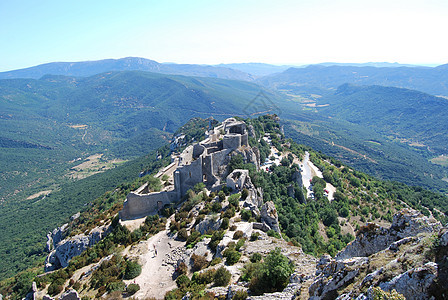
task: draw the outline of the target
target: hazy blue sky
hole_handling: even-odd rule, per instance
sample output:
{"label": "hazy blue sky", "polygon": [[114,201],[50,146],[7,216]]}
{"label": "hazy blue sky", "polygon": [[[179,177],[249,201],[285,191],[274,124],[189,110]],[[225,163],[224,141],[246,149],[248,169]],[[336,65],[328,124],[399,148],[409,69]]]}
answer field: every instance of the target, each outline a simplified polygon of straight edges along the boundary
{"label": "hazy blue sky", "polygon": [[106,0],[102,1],[66,0],[0,0],[0,71],[21,68],[54,61],[76,61],[137,56],[165,62],[214,64],[236,62],[261,62],[277,64],[293,64],[327,62],[361,62],[382,61],[406,63],[428,63],[437,64],[448,63],[448,0],[408,0],[404,1],[386,0],[365,1],[361,0],[271,1],[256,0],[180,1]]}

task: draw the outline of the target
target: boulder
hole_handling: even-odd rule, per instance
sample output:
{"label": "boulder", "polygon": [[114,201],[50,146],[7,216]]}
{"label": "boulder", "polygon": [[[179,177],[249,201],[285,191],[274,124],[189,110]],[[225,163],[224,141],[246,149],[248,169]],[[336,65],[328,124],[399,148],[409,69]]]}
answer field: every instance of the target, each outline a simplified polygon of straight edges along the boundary
{"label": "boulder", "polygon": [[[335,257],[339,260],[354,257],[369,256],[390,247],[393,243],[409,237],[413,237],[420,233],[428,232],[428,233],[438,231],[441,227],[441,223],[432,218],[428,218],[418,211],[410,209],[405,209],[394,215],[390,228],[381,227],[373,223],[369,223],[358,231],[356,239],[347,245],[348,246]],[[391,250],[397,249],[398,245],[393,245]],[[403,243],[411,241],[409,240],[403,240]]]}
{"label": "boulder", "polygon": [[81,299],[78,294],[76,290],[71,289],[63,293],[59,299],[60,300],[79,300]]}
{"label": "boulder", "polygon": [[45,270],[46,272],[55,270],[61,268],[67,267],[70,260],[72,258],[75,256],[80,255],[83,251],[92,246],[105,237],[105,236],[109,230],[109,226],[101,226],[91,230],[91,232],[87,235],[83,234],[77,235],[61,241],[57,244],[55,248],[47,257],[45,263]]}
{"label": "boulder", "polygon": [[389,292],[394,289],[399,293],[403,295],[406,299],[411,300],[424,299],[428,299],[432,296],[428,293],[430,287],[438,275],[438,267],[436,263],[433,262],[429,262],[421,267],[415,268],[408,271],[402,274],[398,275],[393,278],[388,282],[382,283],[378,286],[383,290]]}
{"label": "boulder", "polygon": [[60,227],[56,228],[51,232],[50,231],[47,235],[46,252],[50,252],[57,247],[58,243],[65,237],[65,233],[68,227],[68,222]]}
{"label": "boulder", "polygon": [[221,219],[216,220],[216,217],[210,216],[206,216],[200,223],[196,225],[195,229],[201,233],[201,235],[204,234],[210,230],[217,230],[220,228],[222,221]]}
{"label": "boulder", "polygon": [[261,219],[263,223],[264,223],[272,229],[277,232],[281,232],[280,231],[278,220],[278,215],[276,210],[275,205],[272,201],[268,201],[262,206],[261,211]]}

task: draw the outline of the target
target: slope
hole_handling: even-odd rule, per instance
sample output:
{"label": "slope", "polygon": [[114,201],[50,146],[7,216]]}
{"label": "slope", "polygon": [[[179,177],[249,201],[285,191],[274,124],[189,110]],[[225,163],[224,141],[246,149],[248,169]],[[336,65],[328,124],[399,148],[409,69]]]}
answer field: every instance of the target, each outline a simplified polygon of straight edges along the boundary
{"label": "slope", "polygon": [[434,95],[443,95],[448,96],[448,88],[445,83],[448,79],[448,70],[447,65],[442,65],[434,68],[426,67],[378,67],[330,66],[311,65],[305,68],[291,68],[281,73],[263,77],[258,80],[261,84],[272,88],[284,90],[295,90],[302,91],[310,88],[325,89],[334,89],[345,83],[349,83],[361,85],[373,85],[392,86],[417,90]]}
{"label": "slope", "polygon": [[229,79],[246,80],[250,81],[253,79],[251,75],[238,70],[231,69],[226,67],[201,65],[183,64],[162,64],[152,60],[136,57],[128,57],[119,59],[109,59],[94,61],[72,62],[54,62],[17,70],[8,71],[4,72],[0,72],[0,79],[27,78],[38,79],[45,75],[51,74],[52,75],[77,76],[86,77],[101,73],[113,71],[144,71],[167,74],[172,74]]}

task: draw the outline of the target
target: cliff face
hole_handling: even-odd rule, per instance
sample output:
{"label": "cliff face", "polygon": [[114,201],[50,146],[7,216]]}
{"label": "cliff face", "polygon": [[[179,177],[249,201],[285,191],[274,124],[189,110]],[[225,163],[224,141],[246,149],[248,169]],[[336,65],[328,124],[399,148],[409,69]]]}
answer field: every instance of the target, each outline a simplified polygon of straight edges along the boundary
{"label": "cliff face", "polygon": [[106,235],[109,230],[109,226],[102,226],[92,229],[87,235],[85,234],[76,235],[70,238],[62,239],[62,237],[67,227],[65,223],[65,225],[54,230],[53,233],[48,235],[47,248],[52,249],[46,259],[44,268],[46,272],[67,267],[70,259],[80,254],[88,248],[92,246],[102,239]]}
{"label": "cliff face", "polygon": [[[322,257],[317,265],[317,271],[314,280],[309,289],[310,299],[374,299],[375,295],[379,290],[373,289],[379,287],[382,292],[390,293],[394,290],[408,299],[430,299],[435,293],[434,288],[442,278],[440,273],[441,265],[437,262],[436,255],[444,246],[444,238],[442,234],[445,230],[438,221],[424,216],[415,210],[406,209],[394,215],[392,225],[388,228],[380,227],[374,224],[369,224],[360,229],[356,238],[342,251],[334,259],[328,256]],[[448,288],[444,287],[444,298]]]}

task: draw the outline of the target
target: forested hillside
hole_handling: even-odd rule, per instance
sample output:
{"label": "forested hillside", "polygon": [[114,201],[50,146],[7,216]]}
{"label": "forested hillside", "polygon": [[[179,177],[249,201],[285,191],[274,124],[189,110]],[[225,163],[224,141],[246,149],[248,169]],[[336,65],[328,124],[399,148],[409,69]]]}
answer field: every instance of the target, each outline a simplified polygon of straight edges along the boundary
{"label": "forested hillside", "polygon": [[394,68],[386,67],[378,67],[334,66],[311,65],[304,68],[291,68],[281,73],[266,76],[257,80],[262,84],[269,87],[281,90],[294,90],[304,92],[311,89],[319,89],[332,90],[345,83],[361,85],[375,85],[390,86],[417,90],[434,95],[443,95],[448,96],[448,88],[445,83],[448,81],[448,70],[447,65],[442,65],[434,68],[426,67],[398,67]]}

